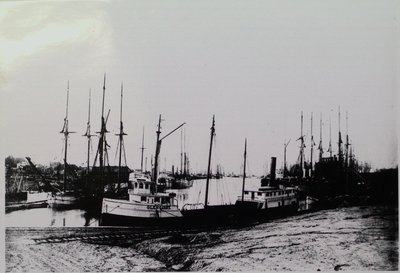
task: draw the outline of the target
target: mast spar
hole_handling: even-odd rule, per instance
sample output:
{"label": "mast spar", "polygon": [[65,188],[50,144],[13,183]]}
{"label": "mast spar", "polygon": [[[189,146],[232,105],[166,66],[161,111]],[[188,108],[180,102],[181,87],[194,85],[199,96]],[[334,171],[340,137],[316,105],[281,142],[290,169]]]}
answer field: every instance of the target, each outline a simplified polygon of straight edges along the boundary
{"label": "mast spar", "polygon": [[313,154],[314,150],[313,150],[315,143],[313,137],[313,112],[311,112],[311,145],[310,150],[311,148],[310,162],[311,166],[310,164],[310,175],[312,178],[313,172]]}
{"label": "mast spar", "polygon": [[338,159],[340,163],[342,163],[343,157],[342,144],[342,142],[343,144],[341,135],[340,120],[341,122],[340,113],[340,107],[339,105],[338,114],[338,123],[339,127],[338,130],[339,128],[338,139]]}
{"label": "mast spar", "polygon": [[186,132],[184,127],[183,129],[183,140],[184,156],[184,177],[187,178],[188,172],[188,161],[186,149]]}
{"label": "mast spar", "polygon": [[346,110],[346,143],[345,145],[346,149],[345,153],[346,151],[345,158],[345,166],[348,167],[349,165],[349,149],[350,143],[349,143],[348,126],[348,113]]}
{"label": "mast spar", "polygon": [[304,150],[305,146],[304,142],[303,127],[303,111],[301,111],[301,136],[296,140],[300,140],[300,152],[298,162],[300,161],[300,172],[299,176],[302,177],[303,177],[304,171],[303,173],[304,165]]}
{"label": "mast spar", "polygon": [[287,175],[288,170],[287,169],[287,164],[286,155],[287,147],[289,144],[291,140],[290,138],[288,142],[287,143],[285,139],[284,148],[284,165],[283,176],[286,177]]}
{"label": "mast spar", "polygon": [[[140,149],[141,149],[141,172],[143,172],[143,159],[144,151],[146,148],[144,146],[144,132],[145,128],[143,125],[142,136],[142,145]],[[146,158],[146,167],[147,165],[147,156]],[[146,168],[147,170],[147,167]]]}
{"label": "mast spar", "polygon": [[154,165],[153,178],[155,185],[155,192],[157,192],[157,188],[158,170],[158,162],[161,146],[163,138],[164,139],[186,124],[185,122],[183,123],[167,134],[160,139],[161,129],[161,113],[159,116],[159,120],[158,124],[157,131],[156,130],[157,135],[156,150],[154,160]]}
{"label": "mast spar", "polygon": [[332,159],[332,153],[333,153],[331,141],[331,116],[329,120],[330,121],[329,126],[330,137],[328,150],[330,154],[330,158]]}
{"label": "mast spar", "polygon": [[322,113],[320,113],[320,139],[318,148],[319,152],[319,162],[323,161],[322,160],[323,154],[322,137]]}
{"label": "mast spar", "polygon": [[121,170],[122,152],[124,153],[125,166],[126,164],[126,158],[124,142],[123,136],[126,135],[127,135],[123,130],[122,112],[123,104],[123,83],[121,83],[121,93],[120,112],[120,133],[115,135],[119,136],[119,139],[117,147],[119,144],[119,155],[118,174],[118,186],[117,191],[121,190],[120,189],[121,179]]}
{"label": "mast spar", "polygon": [[204,203],[205,209],[208,205],[208,194],[209,184],[211,169],[211,162],[212,148],[213,140],[215,133],[215,115],[213,115],[212,125],[211,130],[210,144],[209,151],[208,165],[207,172],[206,184],[205,201],[205,205]]}
{"label": "mast spar", "polygon": [[106,139],[106,133],[110,132],[106,130],[106,125],[109,116],[110,110],[109,110],[106,118],[104,118],[104,110],[105,96],[105,92],[106,74],[104,74],[103,89],[102,102],[102,106],[101,127],[100,132],[96,132],[101,136],[99,138],[98,147],[93,166],[95,166],[97,161],[97,157],[99,157],[99,164],[100,176],[101,186],[104,187],[104,159],[108,159],[107,149],[108,145]]}
{"label": "mast spar", "polygon": [[181,129],[180,135],[181,139],[180,148],[181,148],[180,159],[180,174],[183,175],[183,129]]}
{"label": "mast spar", "polygon": [[83,136],[87,137],[88,142],[87,145],[87,162],[86,179],[86,183],[88,183],[89,170],[90,158],[90,157],[91,137],[94,135],[91,135],[90,119],[91,109],[91,89],[89,89],[89,96],[88,111],[88,115],[87,128],[86,132]]}
{"label": "mast spar", "polygon": [[67,169],[68,165],[67,160],[67,156],[68,142],[69,134],[75,132],[70,132],[68,129],[68,119],[69,99],[69,82],[68,80],[67,87],[67,95],[66,110],[66,114],[64,120],[64,124],[62,130],[61,129],[60,133],[64,134],[64,165],[63,184],[63,188],[64,192],[66,191],[67,177]]}
{"label": "mast spar", "polygon": [[247,138],[245,138],[245,143],[244,156],[244,160],[243,175],[242,192],[241,200],[243,203],[244,199],[245,182],[246,176],[246,167],[247,151]]}

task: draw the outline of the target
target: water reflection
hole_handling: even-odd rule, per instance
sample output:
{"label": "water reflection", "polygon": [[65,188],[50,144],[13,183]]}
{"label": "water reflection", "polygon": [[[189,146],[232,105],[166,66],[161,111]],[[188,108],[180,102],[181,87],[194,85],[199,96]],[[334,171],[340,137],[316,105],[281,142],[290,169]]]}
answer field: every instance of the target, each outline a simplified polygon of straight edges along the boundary
{"label": "water reflection", "polygon": [[65,226],[70,227],[95,226],[98,226],[98,219],[88,214],[85,210],[79,209],[60,210],[52,208],[34,208],[36,209],[21,210],[15,211],[5,214],[5,226],[8,227],[61,227]]}

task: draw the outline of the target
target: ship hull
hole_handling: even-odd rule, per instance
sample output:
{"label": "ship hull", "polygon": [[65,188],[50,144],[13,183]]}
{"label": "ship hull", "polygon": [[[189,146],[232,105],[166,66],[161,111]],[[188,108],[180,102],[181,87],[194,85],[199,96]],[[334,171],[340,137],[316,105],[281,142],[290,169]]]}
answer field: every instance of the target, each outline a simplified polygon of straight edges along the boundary
{"label": "ship hull", "polygon": [[235,212],[236,210],[235,205],[212,205],[214,206],[209,206],[205,208],[193,209],[182,210],[182,214],[185,220],[185,225],[190,226],[194,225],[196,226],[201,225],[205,225],[209,226],[216,225],[220,226],[223,225],[232,225],[235,221]]}
{"label": "ship hull", "polygon": [[102,213],[100,220],[100,226],[121,226],[128,227],[126,226],[135,227],[173,227],[177,227],[183,225],[183,218],[181,217],[171,218],[173,217],[167,218],[148,218],[128,216],[123,215],[119,215],[108,213]]}
{"label": "ship hull", "polygon": [[133,202],[125,200],[112,199],[104,198],[102,204],[102,211],[100,223],[101,226],[146,226],[150,225],[154,226],[177,225],[181,224],[183,220],[182,214],[176,206],[168,204],[152,204],[136,202]]}
{"label": "ship hull", "polygon": [[238,221],[261,221],[266,220],[283,217],[290,215],[294,215],[294,214],[298,213],[299,207],[297,203],[292,204],[278,207],[266,208],[262,208],[262,204],[257,202],[237,201],[235,205],[236,205],[236,210],[235,216]]}

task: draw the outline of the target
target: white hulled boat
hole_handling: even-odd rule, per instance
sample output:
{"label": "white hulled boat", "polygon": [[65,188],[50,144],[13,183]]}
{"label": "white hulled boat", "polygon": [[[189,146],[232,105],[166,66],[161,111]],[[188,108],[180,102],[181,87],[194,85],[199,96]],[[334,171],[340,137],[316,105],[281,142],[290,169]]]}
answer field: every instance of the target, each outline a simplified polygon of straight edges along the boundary
{"label": "white hulled boat", "polygon": [[153,177],[153,181],[147,176],[142,173],[131,173],[129,181],[130,185],[130,189],[128,189],[128,200],[120,199],[103,198],[100,224],[104,226],[127,226],[154,225],[170,223],[179,223],[183,217],[178,207],[177,201],[174,193],[157,192],[158,162],[158,158],[161,147],[161,143],[163,139],[171,134],[186,123],[184,123],[160,139],[161,117],[160,114],[158,125],[156,151]]}

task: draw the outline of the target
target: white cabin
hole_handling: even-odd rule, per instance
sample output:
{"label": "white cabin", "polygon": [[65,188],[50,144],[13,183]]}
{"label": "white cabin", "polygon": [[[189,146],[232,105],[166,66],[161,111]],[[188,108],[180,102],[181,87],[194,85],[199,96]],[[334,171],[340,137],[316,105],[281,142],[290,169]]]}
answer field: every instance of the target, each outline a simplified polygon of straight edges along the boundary
{"label": "white cabin", "polygon": [[[288,187],[284,188],[284,187],[279,188],[273,187],[261,187],[260,189],[255,191],[247,190],[244,191],[244,202],[253,202],[262,203],[262,209],[274,208],[292,205],[298,202],[297,194],[297,190],[292,187]],[[241,196],[239,196],[237,200],[241,200]]]}

